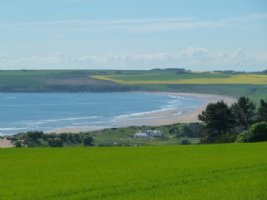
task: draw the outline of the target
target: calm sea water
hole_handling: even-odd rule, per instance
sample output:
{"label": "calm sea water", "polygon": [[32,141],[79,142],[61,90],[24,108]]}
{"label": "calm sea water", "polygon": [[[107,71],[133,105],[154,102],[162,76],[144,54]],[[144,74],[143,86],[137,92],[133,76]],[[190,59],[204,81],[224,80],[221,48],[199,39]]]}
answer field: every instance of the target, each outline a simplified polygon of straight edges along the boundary
{"label": "calm sea water", "polygon": [[163,110],[169,110],[179,108],[189,108],[197,106],[203,103],[202,101],[195,99],[176,96],[154,94],[132,93],[0,93],[0,135],[6,135],[33,130],[46,131],[67,127],[107,127],[116,126],[117,122],[131,116],[139,117],[140,115]]}

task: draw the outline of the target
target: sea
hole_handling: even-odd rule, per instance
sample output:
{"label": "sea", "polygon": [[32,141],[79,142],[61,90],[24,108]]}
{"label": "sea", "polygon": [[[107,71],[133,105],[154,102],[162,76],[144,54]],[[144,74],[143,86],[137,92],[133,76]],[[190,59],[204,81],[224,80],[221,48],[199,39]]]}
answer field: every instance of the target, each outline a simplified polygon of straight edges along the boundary
{"label": "sea", "polygon": [[[129,118],[129,117],[138,119],[141,116],[143,121],[144,119],[143,115],[166,110],[170,110],[192,108],[196,107],[204,103],[204,102],[198,99],[172,95],[145,93],[0,93],[0,134],[1,136],[36,130],[45,132],[69,127],[114,127],[118,126],[118,122]],[[176,115],[180,115],[182,113],[177,111]]]}

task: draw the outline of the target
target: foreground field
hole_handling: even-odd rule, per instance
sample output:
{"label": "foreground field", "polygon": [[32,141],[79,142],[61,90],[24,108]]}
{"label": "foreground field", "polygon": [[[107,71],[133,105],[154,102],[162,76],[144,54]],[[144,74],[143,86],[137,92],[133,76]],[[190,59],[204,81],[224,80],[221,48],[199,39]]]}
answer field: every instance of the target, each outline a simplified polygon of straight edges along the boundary
{"label": "foreground field", "polygon": [[0,183],[0,199],[117,199],[240,199],[267,199],[267,143],[247,144],[203,145],[187,146],[162,146],[128,147],[86,148],[50,148],[0,149],[0,155],[1,176]]}

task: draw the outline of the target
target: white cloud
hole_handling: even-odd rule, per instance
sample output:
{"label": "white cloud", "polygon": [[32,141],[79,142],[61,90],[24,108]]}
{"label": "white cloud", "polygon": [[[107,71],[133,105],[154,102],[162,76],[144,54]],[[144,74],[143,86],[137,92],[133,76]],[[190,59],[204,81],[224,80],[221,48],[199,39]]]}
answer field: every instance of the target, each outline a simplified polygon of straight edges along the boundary
{"label": "white cloud", "polygon": [[231,54],[222,52],[220,53],[214,53],[205,48],[199,48],[191,47],[183,51],[175,54],[169,53],[145,54],[132,54],[116,55],[112,54],[102,55],[87,55],[79,57],[74,57],[70,55],[62,53],[59,53],[51,57],[39,57],[25,58],[14,60],[9,60],[4,56],[0,57],[0,67],[3,69],[23,69],[21,68],[30,69],[147,69],[156,68],[179,67],[195,70],[202,70],[229,69],[247,71],[263,70],[263,69],[267,68],[267,54],[257,55],[249,54],[241,49],[238,49]]}
{"label": "white cloud", "polygon": [[246,16],[233,18],[235,19],[232,20],[237,21],[245,22],[250,21],[255,21],[267,19],[267,13],[255,13],[257,14],[253,14]]}
{"label": "white cloud", "polygon": [[40,33],[50,35],[65,35],[73,32],[77,33],[90,32],[106,32],[115,31],[140,32],[147,32],[170,31],[189,30],[193,29],[206,28],[214,28],[229,27],[233,28],[238,27],[235,25],[247,25],[246,22],[251,21],[255,22],[260,20],[267,19],[267,13],[257,13],[251,15],[233,18],[232,19],[212,20],[208,21],[194,18],[153,18],[129,19],[107,20],[76,20],[54,21],[35,22],[31,22],[8,24],[1,22],[0,25],[0,29],[13,31],[16,32],[29,32]]}

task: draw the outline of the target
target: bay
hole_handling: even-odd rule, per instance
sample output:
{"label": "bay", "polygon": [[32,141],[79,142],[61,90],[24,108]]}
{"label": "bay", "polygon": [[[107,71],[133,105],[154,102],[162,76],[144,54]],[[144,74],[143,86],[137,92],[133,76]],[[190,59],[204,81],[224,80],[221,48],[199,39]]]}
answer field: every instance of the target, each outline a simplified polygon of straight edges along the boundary
{"label": "bay", "polygon": [[166,110],[171,110],[179,108],[193,108],[203,103],[201,100],[170,95],[143,93],[0,93],[0,135],[10,135],[21,132],[25,132],[34,130],[43,131],[49,131],[69,127],[112,127],[117,126],[118,121],[126,119],[133,116],[136,118],[145,114]]}

